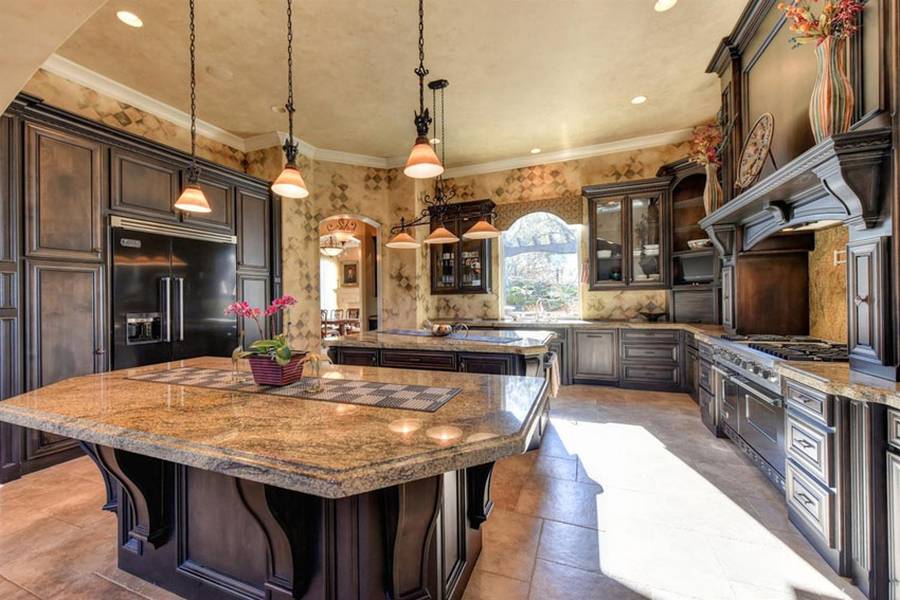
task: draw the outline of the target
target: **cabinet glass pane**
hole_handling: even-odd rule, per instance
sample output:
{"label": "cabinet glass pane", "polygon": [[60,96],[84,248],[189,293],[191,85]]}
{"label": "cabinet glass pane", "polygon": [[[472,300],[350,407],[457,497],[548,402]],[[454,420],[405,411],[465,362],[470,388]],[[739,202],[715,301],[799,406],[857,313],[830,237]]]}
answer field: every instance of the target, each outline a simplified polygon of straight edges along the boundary
{"label": "cabinet glass pane", "polygon": [[[457,260],[457,251],[459,247],[458,243],[450,244],[437,244],[431,246],[433,271],[432,274],[432,281],[434,289],[449,289],[458,287],[456,268]],[[447,229],[458,236],[457,228],[455,222],[447,222],[443,224]]]}
{"label": "cabinet glass pane", "polygon": [[[461,244],[461,287],[478,287],[482,285],[483,270],[482,259],[482,250],[484,243],[480,240],[466,240],[463,238]],[[475,224],[479,219],[473,218],[462,221],[459,231],[464,233]]]}
{"label": "cabinet glass pane", "polygon": [[632,280],[636,283],[661,281],[660,241],[661,237],[660,197],[653,197],[633,197],[630,202],[631,208],[632,269]]}
{"label": "cabinet glass pane", "polygon": [[596,264],[596,282],[621,282],[623,278],[623,255],[622,214],[623,200],[619,198],[609,198],[607,199],[599,199],[596,204],[595,225],[596,256],[592,258]]}

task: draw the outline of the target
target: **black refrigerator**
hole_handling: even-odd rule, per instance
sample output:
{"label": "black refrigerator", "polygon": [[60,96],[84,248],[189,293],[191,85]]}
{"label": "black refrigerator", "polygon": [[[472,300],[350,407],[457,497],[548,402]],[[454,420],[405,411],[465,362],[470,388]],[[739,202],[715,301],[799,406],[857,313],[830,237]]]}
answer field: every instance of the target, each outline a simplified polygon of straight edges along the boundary
{"label": "black refrigerator", "polygon": [[[230,356],[237,343],[237,324],[234,317],[224,315],[225,308],[235,300],[236,274],[236,254],[233,236],[199,232],[182,232],[173,227],[170,235],[166,235],[166,226],[143,225],[123,219],[117,219],[112,228],[113,261],[112,278],[113,302],[113,367],[118,369],[209,355],[216,356]],[[163,232],[154,231],[155,226]]]}

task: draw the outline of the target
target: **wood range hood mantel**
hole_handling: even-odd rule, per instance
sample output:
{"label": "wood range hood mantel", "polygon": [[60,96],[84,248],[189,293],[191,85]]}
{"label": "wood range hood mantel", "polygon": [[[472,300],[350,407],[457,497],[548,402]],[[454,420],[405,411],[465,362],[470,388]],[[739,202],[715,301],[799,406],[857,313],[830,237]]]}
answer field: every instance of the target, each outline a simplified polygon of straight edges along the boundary
{"label": "wood range hood mantel", "polygon": [[[850,132],[833,136],[813,147],[737,196],[720,208],[700,221],[700,225],[707,233],[722,256],[732,256],[735,251],[749,250],[760,241],[783,229],[825,220],[841,221],[852,228],[865,229],[874,226],[880,219],[882,171],[891,146],[891,130],[886,128]],[[737,228],[743,228],[742,248],[734,249]]]}

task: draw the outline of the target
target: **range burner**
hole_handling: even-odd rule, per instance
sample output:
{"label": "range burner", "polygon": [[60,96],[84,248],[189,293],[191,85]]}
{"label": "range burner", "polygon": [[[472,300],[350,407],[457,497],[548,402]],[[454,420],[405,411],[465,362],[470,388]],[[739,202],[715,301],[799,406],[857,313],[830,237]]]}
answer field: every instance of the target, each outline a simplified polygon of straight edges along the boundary
{"label": "range burner", "polygon": [[753,342],[749,343],[749,347],[774,356],[783,360],[830,362],[848,362],[848,350],[846,345],[838,344],[817,340],[813,342],[801,343],[794,343],[790,342],[784,343],[777,342],[773,343],[761,343]]}
{"label": "range burner", "polygon": [[747,334],[745,335],[722,335],[721,338],[728,341],[741,342],[796,342],[805,343],[809,342],[822,343],[829,343],[814,337],[802,335],[788,335],[766,334]]}

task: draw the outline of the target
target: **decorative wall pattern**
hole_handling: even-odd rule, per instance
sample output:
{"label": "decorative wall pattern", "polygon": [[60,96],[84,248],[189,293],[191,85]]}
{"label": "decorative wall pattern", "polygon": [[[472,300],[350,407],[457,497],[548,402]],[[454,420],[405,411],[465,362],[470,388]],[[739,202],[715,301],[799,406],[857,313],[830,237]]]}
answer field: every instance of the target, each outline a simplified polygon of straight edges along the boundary
{"label": "decorative wall pattern", "polygon": [[809,287],[810,335],[837,342],[847,343],[847,280],[845,264],[834,265],[834,251],[845,251],[848,240],[848,229],[842,225],[815,232],[815,250],[809,254]]}

